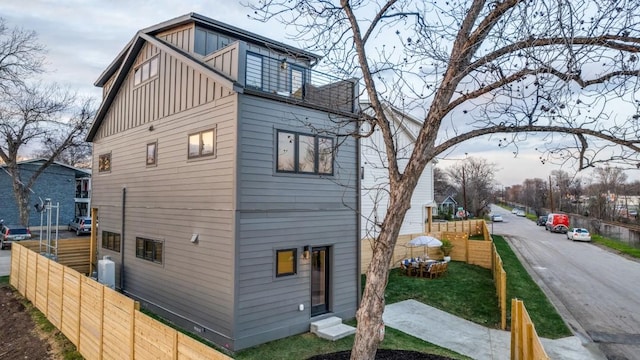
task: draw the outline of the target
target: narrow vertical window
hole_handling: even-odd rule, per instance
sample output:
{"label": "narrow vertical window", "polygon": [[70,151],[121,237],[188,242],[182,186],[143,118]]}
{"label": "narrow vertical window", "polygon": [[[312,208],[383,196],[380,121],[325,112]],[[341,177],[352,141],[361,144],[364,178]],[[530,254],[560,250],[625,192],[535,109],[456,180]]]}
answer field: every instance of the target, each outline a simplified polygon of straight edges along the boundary
{"label": "narrow vertical window", "polygon": [[318,171],[320,174],[324,174],[333,175],[333,139],[324,137],[318,137]]}
{"label": "narrow vertical window", "polygon": [[255,54],[247,53],[246,62],[246,77],[245,75],[246,86],[252,88],[261,90],[262,88],[263,61],[262,56]]}
{"label": "narrow vertical window", "polygon": [[315,136],[299,135],[298,138],[298,172],[313,173],[315,169],[315,161],[316,157],[315,144]]}
{"label": "narrow vertical window", "polygon": [[157,157],[157,142],[152,142],[154,143],[148,143],[147,145],[146,160],[146,164],[147,166],[151,166],[156,165]]}
{"label": "narrow vertical window", "polygon": [[278,132],[277,161],[277,170],[285,172],[291,172],[295,171],[295,134],[286,132]]}

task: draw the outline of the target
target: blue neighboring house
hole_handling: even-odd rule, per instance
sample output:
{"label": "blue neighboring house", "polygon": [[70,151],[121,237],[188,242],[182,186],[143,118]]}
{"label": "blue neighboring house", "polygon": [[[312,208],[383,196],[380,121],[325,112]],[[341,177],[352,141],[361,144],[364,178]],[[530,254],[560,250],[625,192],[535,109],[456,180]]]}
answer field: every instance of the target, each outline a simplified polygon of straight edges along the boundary
{"label": "blue neighboring house", "polygon": [[[59,203],[59,226],[64,229],[75,216],[88,216],[88,211],[90,204],[90,185],[91,171],[87,169],[81,169],[57,162],[54,162],[46,168],[36,181],[32,189],[30,201],[30,214],[28,226],[38,228],[41,224],[41,215],[35,210],[34,205],[47,198],[51,199],[52,204]],[[3,163],[0,167],[0,218],[7,224],[20,224],[18,207],[13,190],[13,180]],[[21,181],[26,183],[36,170],[44,163],[47,159],[35,159],[19,162]]]}

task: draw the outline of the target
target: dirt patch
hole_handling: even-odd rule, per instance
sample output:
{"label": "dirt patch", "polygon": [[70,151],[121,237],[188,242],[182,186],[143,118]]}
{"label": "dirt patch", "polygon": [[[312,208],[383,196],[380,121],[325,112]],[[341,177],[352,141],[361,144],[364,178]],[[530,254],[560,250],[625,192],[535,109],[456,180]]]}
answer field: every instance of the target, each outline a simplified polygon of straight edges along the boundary
{"label": "dirt patch", "polygon": [[41,359],[46,360],[58,359],[53,349],[48,340],[41,335],[36,325],[24,305],[19,295],[8,284],[0,284],[0,332],[2,335],[2,341],[0,341],[0,359],[7,360]]}
{"label": "dirt patch", "polygon": [[[413,351],[399,350],[377,349],[375,360],[450,360],[451,358],[438,355],[428,354]],[[342,351],[335,353],[314,356],[306,360],[349,360],[351,351]]]}

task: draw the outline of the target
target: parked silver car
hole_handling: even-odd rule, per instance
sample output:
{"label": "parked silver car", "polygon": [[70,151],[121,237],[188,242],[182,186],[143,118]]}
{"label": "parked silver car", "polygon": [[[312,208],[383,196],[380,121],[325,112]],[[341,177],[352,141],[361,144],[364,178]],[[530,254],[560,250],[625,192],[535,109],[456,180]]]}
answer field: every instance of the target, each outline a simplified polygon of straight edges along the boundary
{"label": "parked silver car", "polygon": [[87,217],[79,216],[80,217],[75,217],[73,221],[69,223],[68,228],[69,231],[75,231],[77,236],[83,234],[87,234],[91,233],[91,218]]}
{"label": "parked silver car", "polygon": [[575,241],[591,241],[591,237],[589,232],[587,229],[583,228],[571,228],[567,233],[567,239],[569,239]]}
{"label": "parked silver car", "polygon": [[7,225],[2,223],[0,226],[0,250],[10,247],[11,243],[14,241],[27,240],[31,238],[31,234],[28,228],[24,226],[20,225]]}

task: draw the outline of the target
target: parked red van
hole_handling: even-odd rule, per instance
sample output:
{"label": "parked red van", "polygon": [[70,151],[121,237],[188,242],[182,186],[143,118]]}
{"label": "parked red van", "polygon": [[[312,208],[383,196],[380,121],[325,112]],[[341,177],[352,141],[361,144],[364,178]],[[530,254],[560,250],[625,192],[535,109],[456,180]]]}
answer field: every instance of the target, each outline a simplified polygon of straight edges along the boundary
{"label": "parked red van", "polygon": [[569,217],[565,214],[552,213],[547,215],[547,221],[545,225],[545,229],[554,232],[563,233],[567,233],[569,226]]}

